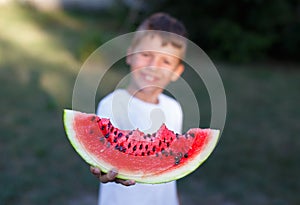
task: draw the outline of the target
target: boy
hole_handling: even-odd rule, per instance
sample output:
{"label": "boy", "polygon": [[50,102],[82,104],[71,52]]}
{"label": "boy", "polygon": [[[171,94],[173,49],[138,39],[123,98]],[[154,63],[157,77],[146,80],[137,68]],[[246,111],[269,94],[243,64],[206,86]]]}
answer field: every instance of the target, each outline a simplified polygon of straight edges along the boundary
{"label": "boy", "polygon": [[[185,39],[186,31],[183,25],[177,20],[165,13],[158,13],[151,16],[142,23],[138,30],[128,51],[126,62],[130,66],[131,76],[130,82],[126,89],[118,89],[104,98],[99,104],[97,114],[102,117],[110,118],[113,124],[118,128],[129,130],[138,128],[147,133],[152,133],[156,131],[163,122],[169,128],[177,133],[181,133],[182,123],[182,111],[179,103],[175,100],[163,94],[164,89],[169,83],[178,79],[184,70],[181,59],[184,55],[186,47],[186,43]],[[98,169],[91,166],[91,172],[101,181],[99,195],[99,205],[115,205],[124,204],[137,205],[179,205],[175,181],[168,183],[155,185],[143,184],[137,184],[132,180],[123,180],[116,178],[117,174],[117,170],[112,170],[105,174]],[[108,182],[117,182],[115,183],[106,183]]]}

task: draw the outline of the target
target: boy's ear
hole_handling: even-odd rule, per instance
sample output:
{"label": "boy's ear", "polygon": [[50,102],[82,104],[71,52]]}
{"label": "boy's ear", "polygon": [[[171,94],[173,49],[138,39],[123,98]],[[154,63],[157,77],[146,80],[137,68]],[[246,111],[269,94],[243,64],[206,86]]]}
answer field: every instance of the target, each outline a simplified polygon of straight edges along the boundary
{"label": "boy's ear", "polygon": [[173,81],[173,82],[177,80],[181,75],[183,72],[185,68],[183,64],[181,62],[174,71],[172,77],[171,76],[171,81]]}

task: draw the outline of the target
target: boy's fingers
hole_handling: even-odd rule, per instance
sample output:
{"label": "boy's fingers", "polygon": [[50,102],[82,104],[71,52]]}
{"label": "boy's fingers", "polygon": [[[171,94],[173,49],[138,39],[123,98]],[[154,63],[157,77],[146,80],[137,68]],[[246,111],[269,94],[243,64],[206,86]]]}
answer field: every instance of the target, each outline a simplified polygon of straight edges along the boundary
{"label": "boy's fingers", "polygon": [[101,174],[101,172],[99,168],[94,167],[90,166],[90,170],[94,176],[95,175],[97,177],[99,177]]}
{"label": "boy's fingers", "polygon": [[115,181],[117,183],[119,183],[126,186],[130,186],[135,184],[135,181],[133,180],[125,180],[116,178],[116,177],[118,173],[115,169],[109,171],[108,173],[104,174],[100,169],[96,167],[90,166],[90,170],[94,176],[98,178],[102,183],[112,182]]}
{"label": "boy's fingers", "polygon": [[128,180],[116,179],[115,182],[118,183],[119,183],[125,186],[130,186],[135,184],[135,181],[133,180]]}
{"label": "boy's fingers", "polygon": [[99,178],[102,183],[105,183],[114,181],[116,176],[118,175],[116,174],[118,174],[116,170],[111,170],[106,174],[100,174]]}
{"label": "boy's fingers", "polygon": [[110,182],[115,180],[115,178],[117,175],[118,174],[116,170],[114,170],[114,169],[110,171],[106,174],[102,173],[100,169],[96,167],[90,166],[90,170],[95,177],[99,178],[100,181],[104,183]]}

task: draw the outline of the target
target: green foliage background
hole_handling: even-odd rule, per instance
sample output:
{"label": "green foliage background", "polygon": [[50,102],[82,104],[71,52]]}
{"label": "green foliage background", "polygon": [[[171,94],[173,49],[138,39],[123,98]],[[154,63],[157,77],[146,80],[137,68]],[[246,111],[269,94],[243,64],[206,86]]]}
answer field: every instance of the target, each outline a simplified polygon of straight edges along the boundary
{"label": "green foliage background", "polygon": [[290,60],[299,61],[300,35],[300,1],[296,0],[234,0],[230,1],[216,0],[190,0],[180,1],[166,0],[164,1],[152,1],[150,7],[149,13],[144,13],[147,15],[155,11],[165,11],[170,13],[182,20],[187,27],[190,35],[190,39],[196,42],[202,48],[217,59],[228,60],[234,62],[248,62],[254,60],[264,60],[268,58],[274,58],[280,60]]}

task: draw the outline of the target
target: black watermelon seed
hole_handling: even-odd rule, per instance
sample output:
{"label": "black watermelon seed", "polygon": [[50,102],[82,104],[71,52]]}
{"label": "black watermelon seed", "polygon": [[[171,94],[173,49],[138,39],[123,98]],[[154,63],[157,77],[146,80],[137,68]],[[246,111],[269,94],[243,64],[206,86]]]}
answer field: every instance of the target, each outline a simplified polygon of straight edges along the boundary
{"label": "black watermelon seed", "polygon": [[117,135],[117,131],[114,131],[114,135]]}
{"label": "black watermelon seed", "polygon": [[108,132],[105,136],[105,138],[110,138],[108,137],[110,136]]}
{"label": "black watermelon seed", "polygon": [[170,145],[169,141],[168,143],[167,141],[167,147],[171,146]]}
{"label": "black watermelon seed", "polygon": [[125,136],[126,138],[127,141],[129,138],[129,136],[128,135]]}
{"label": "black watermelon seed", "polygon": [[143,148],[143,144],[140,144],[139,149],[141,150]]}
{"label": "black watermelon seed", "polygon": [[111,127],[110,130],[110,132],[113,132],[114,128],[115,127]]}
{"label": "black watermelon seed", "polygon": [[117,138],[114,138],[114,143],[117,143]]}
{"label": "black watermelon seed", "polygon": [[176,138],[179,139],[179,135],[180,134],[176,133]]}
{"label": "black watermelon seed", "polygon": [[124,134],[120,133],[118,134],[118,138],[122,137],[123,135]]}
{"label": "black watermelon seed", "polygon": [[128,150],[131,146],[131,143],[128,144]]}
{"label": "black watermelon seed", "polygon": [[142,137],[145,139],[147,139],[147,136],[145,135]]}
{"label": "black watermelon seed", "polygon": [[133,147],[133,151],[136,151],[137,148],[136,145]]}
{"label": "black watermelon seed", "polygon": [[145,154],[143,151],[141,155],[144,156]]}
{"label": "black watermelon seed", "polygon": [[150,155],[150,151],[148,151],[147,153],[148,157]]}
{"label": "black watermelon seed", "polygon": [[146,144],[145,149],[148,150],[148,145],[147,146]]}
{"label": "black watermelon seed", "polygon": [[157,147],[153,146],[152,151],[155,152],[156,148]]}
{"label": "black watermelon seed", "polygon": [[162,143],[160,139],[159,144],[160,147]]}
{"label": "black watermelon seed", "polygon": [[188,153],[185,153],[184,156],[186,158],[188,158]]}
{"label": "black watermelon seed", "polygon": [[134,133],[131,131],[130,130],[129,135],[132,135]]}
{"label": "black watermelon seed", "polygon": [[101,127],[101,130],[104,130],[105,128],[105,126],[103,124]]}
{"label": "black watermelon seed", "polygon": [[105,140],[104,137],[100,137],[99,141],[100,139],[100,142],[104,143]]}

